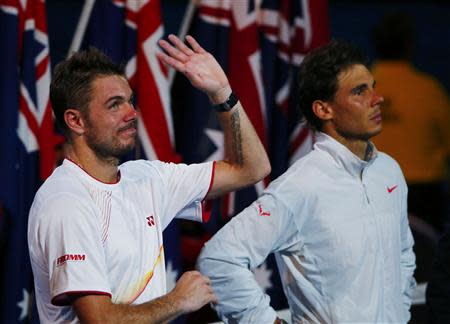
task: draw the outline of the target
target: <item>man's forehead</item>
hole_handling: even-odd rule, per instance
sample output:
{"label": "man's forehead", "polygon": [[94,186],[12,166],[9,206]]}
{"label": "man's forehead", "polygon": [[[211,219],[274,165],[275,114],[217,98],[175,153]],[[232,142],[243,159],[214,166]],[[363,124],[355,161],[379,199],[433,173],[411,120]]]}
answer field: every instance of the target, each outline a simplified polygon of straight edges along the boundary
{"label": "man's forehead", "polygon": [[353,64],[340,71],[337,76],[339,87],[347,84],[349,85],[354,83],[358,84],[359,83],[369,83],[373,82],[373,76],[366,66],[359,64]]}
{"label": "man's forehead", "polygon": [[94,94],[100,98],[106,99],[110,97],[120,96],[125,97],[131,97],[132,91],[127,80],[123,76],[117,75],[111,75],[109,76],[99,76],[94,80],[93,85]]}

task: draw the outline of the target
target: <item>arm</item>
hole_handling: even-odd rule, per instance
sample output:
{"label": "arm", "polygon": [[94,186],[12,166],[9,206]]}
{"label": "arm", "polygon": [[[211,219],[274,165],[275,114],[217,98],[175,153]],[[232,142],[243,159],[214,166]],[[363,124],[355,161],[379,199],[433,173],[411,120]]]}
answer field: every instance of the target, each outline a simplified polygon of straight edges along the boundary
{"label": "arm", "polygon": [[407,188],[405,183],[403,186],[403,190],[401,218],[401,250],[400,263],[402,276],[403,300],[405,322],[408,322],[410,318],[410,311],[412,292],[416,286],[416,282],[413,276],[415,268],[415,255],[413,251],[413,245],[414,243],[407,216]]}
{"label": "arm", "polygon": [[[231,111],[217,113],[224,132],[225,142],[225,160],[216,162],[214,182],[207,198],[215,197],[223,193],[235,190],[257,182],[269,174],[270,170],[270,164],[266,152],[244,110],[239,101]],[[159,41],[160,46],[168,53],[158,53],[158,57],[167,64],[184,74],[190,81],[192,85],[206,93],[213,105],[224,103],[232,91],[225,73],[212,55],[204,50],[191,36],[186,37],[191,49],[173,35],[169,35],[169,39],[172,44],[164,40]]]}
{"label": "arm", "polygon": [[216,300],[211,288],[209,278],[202,276],[198,271],[191,271],[183,274],[177,283],[176,287],[169,293],[161,297],[140,305],[117,304],[113,304],[108,296],[96,295],[82,295],[73,298],[72,305],[81,323],[159,323],[171,321],[180,315],[188,313],[197,310],[207,303],[216,301]]}
{"label": "arm", "polygon": [[234,218],[225,226],[206,244],[199,257],[198,264],[200,271],[211,279],[212,286],[219,302],[214,306],[222,320],[226,323],[230,322],[255,323],[273,323],[276,318],[276,313],[270,305],[270,299],[260,288],[251,270],[261,264],[271,252],[285,250],[299,242],[297,228],[293,221],[293,216],[290,210],[274,196],[269,194],[264,194],[254,203]]}

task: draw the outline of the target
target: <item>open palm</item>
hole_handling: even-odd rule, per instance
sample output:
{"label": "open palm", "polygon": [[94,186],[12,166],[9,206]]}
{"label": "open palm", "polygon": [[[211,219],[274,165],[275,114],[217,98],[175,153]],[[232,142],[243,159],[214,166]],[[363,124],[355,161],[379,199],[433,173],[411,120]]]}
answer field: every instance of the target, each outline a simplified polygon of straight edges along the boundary
{"label": "open palm", "polygon": [[190,81],[193,86],[205,92],[213,102],[221,102],[225,101],[231,91],[228,80],[222,68],[213,56],[201,47],[193,37],[187,35],[186,39],[190,47],[183,43],[179,38],[174,35],[169,35],[169,42],[165,40],[160,40],[159,45],[164,49],[165,53],[161,52],[157,53],[159,58],[168,65],[174,68],[185,75]]}

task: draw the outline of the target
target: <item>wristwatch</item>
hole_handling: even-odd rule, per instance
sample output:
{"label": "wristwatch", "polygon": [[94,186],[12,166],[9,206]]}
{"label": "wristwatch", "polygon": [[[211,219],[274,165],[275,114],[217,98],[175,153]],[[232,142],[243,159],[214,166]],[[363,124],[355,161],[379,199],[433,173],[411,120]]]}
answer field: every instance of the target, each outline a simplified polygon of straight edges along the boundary
{"label": "wristwatch", "polygon": [[218,112],[227,112],[229,111],[237,104],[238,100],[238,99],[234,92],[232,92],[226,101],[223,103],[215,105],[213,105],[214,109]]}

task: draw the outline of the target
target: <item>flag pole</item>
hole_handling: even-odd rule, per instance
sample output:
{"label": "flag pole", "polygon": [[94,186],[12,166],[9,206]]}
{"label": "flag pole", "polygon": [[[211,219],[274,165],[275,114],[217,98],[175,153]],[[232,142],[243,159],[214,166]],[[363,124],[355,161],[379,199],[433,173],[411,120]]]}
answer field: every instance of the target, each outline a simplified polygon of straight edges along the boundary
{"label": "flag pole", "polygon": [[[197,0],[190,0],[190,1],[187,7],[183,20],[179,31],[178,36],[181,40],[183,40],[187,34],[194,16],[196,5]],[[169,89],[172,87],[176,71],[175,69],[171,69],[169,70],[168,83]]]}
{"label": "flag pole", "polygon": [[73,53],[80,49],[81,43],[88,25],[90,16],[95,2],[95,0],[85,0],[84,4],[76,30],[69,49],[67,54],[67,58]]}

